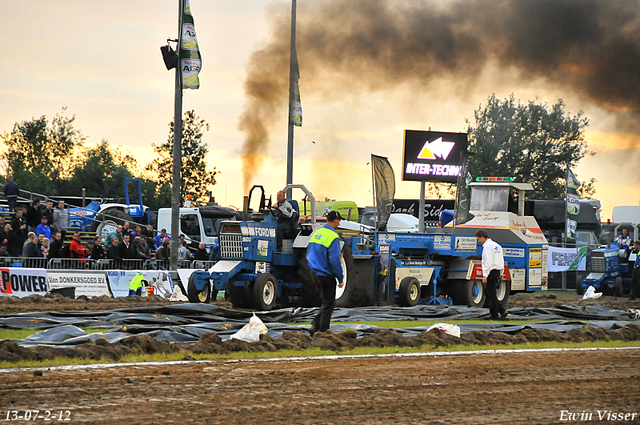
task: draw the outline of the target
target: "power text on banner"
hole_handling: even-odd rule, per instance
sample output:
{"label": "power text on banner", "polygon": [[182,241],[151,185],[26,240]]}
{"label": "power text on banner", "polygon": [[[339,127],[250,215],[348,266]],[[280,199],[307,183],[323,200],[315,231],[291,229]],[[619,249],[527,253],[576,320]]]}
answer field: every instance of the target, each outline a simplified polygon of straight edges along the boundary
{"label": "power text on banner", "polygon": [[47,274],[45,269],[37,268],[0,268],[0,296],[16,296],[20,298],[35,294],[44,295],[50,291],[47,279]]}

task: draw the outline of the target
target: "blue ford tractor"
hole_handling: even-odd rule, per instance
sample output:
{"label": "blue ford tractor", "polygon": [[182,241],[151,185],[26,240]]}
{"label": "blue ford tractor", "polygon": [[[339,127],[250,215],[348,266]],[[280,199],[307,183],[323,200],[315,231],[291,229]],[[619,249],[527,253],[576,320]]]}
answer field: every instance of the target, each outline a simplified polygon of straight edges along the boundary
{"label": "blue ford tractor", "polygon": [[[598,291],[608,295],[612,295],[619,297],[630,291],[632,268],[637,255],[628,246],[620,246],[615,243],[610,243],[608,248],[594,249],[591,253],[591,269],[589,274],[580,283],[577,293],[582,295],[590,285]],[[638,239],[638,223],[621,223],[616,227],[615,232],[624,225],[631,225],[634,230],[634,240]]]}
{"label": "blue ford tractor", "polygon": [[[277,221],[270,210],[271,202],[267,203],[263,186],[254,186],[245,198],[244,221],[226,221],[221,224],[219,236],[219,260],[209,271],[195,271],[190,277],[187,288],[187,296],[191,302],[208,302],[214,294],[222,290],[235,307],[244,308],[252,307],[262,310],[271,310],[276,304],[276,300],[303,296],[306,286],[300,276],[301,264],[306,262],[306,246],[314,230],[315,222],[315,198],[303,185],[289,185],[285,189],[301,188],[311,201],[311,210],[312,224],[303,226],[296,231],[295,239],[285,238],[280,248],[276,243]],[[254,189],[261,189],[261,200],[257,211],[253,212],[248,209]],[[291,220],[296,220],[296,214]]]}

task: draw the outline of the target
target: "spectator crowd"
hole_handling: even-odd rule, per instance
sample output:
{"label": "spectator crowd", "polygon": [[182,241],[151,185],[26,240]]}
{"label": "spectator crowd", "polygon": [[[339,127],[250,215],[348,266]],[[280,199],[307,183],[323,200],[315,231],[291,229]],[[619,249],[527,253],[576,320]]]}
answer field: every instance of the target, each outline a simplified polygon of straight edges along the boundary
{"label": "spectator crowd", "polygon": [[[69,221],[69,213],[62,199],[56,203],[49,199],[44,206],[39,198],[34,198],[30,207],[16,206],[13,217],[9,223],[4,216],[0,216],[0,257],[21,257],[50,259],[57,258],[91,259],[95,260],[110,259],[119,262],[123,260],[161,260],[168,261],[170,257],[169,237],[164,228],[156,235],[152,224],[148,224],[144,229],[138,224],[132,230],[128,221],[119,226],[103,240],[101,236],[97,236],[83,244],[81,233],[74,233],[69,244],[65,242]],[[216,255],[215,249],[209,252],[202,241],[193,254],[189,249],[184,235],[179,236],[178,260],[213,260]]]}

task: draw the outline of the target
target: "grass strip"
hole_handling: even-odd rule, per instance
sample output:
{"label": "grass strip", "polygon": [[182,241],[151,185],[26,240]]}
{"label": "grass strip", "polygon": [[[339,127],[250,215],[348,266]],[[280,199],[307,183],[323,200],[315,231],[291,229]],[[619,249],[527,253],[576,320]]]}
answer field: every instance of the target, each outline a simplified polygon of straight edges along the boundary
{"label": "grass strip", "polygon": [[[636,347],[640,349],[640,341],[619,341],[599,341],[575,343],[571,342],[543,342],[519,344],[491,345],[452,345],[437,348],[433,345],[424,345],[420,347],[360,347],[338,351],[313,348],[302,350],[282,350],[274,352],[235,352],[222,355],[218,354],[198,354],[187,352],[165,354],[161,353],[149,354],[131,354],[123,357],[117,362],[121,363],[170,361],[183,360],[187,355],[196,360],[217,360],[267,358],[306,357],[328,355],[362,355],[428,352],[463,351],[480,351],[490,348],[494,350],[523,349],[569,348]],[[27,367],[38,367],[87,364],[114,363],[109,358],[93,359],[87,359],[63,357],[57,357],[53,359],[41,361],[22,361],[14,363],[4,361],[0,362],[0,368]]]}

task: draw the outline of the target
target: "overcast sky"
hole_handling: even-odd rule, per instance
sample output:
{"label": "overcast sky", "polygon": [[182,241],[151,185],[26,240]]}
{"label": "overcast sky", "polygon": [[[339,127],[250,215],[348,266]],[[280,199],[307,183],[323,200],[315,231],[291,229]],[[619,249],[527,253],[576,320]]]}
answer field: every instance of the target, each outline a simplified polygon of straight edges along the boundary
{"label": "overcast sky", "polygon": [[[294,181],[308,186],[318,198],[352,199],[362,206],[372,204],[370,154],[388,156],[396,172],[397,198],[419,198],[419,183],[401,182],[403,129],[417,129],[460,132],[466,130],[465,120],[493,93],[501,99],[512,93],[523,102],[533,99],[551,104],[563,98],[571,115],[583,110],[591,123],[585,136],[596,156],[585,158],[575,170],[579,180],[597,179],[597,198],[603,202],[603,219],[610,217],[613,206],[640,204],[639,135],[633,130],[619,128],[611,103],[603,102],[570,85],[558,84],[551,73],[522,77],[522,68],[486,61],[472,71],[475,77],[460,82],[454,71],[424,81],[418,86],[410,79],[388,84],[384,73],[376,71],[376,62],[362,62],[356,72],[348,66],[323,67],[318,46],[305,48],[316,40],[306,30],[322,10],[305,0],[298,0],[300,83],[304,120],[303,128],[296,129]],[[17,2],[2,0],[3,17],[0,32],[4,58],[0,61],[0,132],[10,132],[14,123],[45,115],[50,118],[67,106],[67,115],[76,115],[76,126],[92,145],[104,139],[131,152],[142,167],[152,159],[152,144],[166,141],[174,103],[174,72],[165,70],[159,47],[177,36],[177,0],[96,1],[34,0]],[[288,32],[290,3],[255,0],[190,0],[203,61],[199,90],[184,90],[183,111],[192,109],[212,126],[204,138],[210,149],[208,164],[221,172],[213,192],[220,203],[241,206],[243,193],[241,150],[246,136],[239,128],[240,118],[249,105],[244,86],[250,63],[271,67],[270,56],[251,62],[252,53],[278,43],[276,33]],[[284,186],[286,175],[287,103],[283,101],[268,120],[269,140],[250,183],[263,185],[272,194]],[[340,6],[340,0],[327,0],[326,5]],[[625,78],[638,80],[638,72]],[[339,19],[350,16],[343,10]]]}

